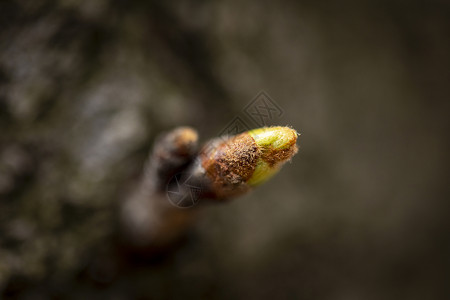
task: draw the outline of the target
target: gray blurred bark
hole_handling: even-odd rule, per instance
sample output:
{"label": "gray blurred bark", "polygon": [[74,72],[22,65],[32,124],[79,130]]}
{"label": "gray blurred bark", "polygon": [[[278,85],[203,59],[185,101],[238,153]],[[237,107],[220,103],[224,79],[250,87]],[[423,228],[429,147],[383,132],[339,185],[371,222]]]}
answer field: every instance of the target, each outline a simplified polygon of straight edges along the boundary
{"label": "gray blurred bark", "polygon": [[[282,2],[188,1],[179,2],[106,0],[100,1],[4,1],[0,4],[0,290],[4,298],[233,298],[273,298],[355,299],[444,298],[448,279],[448,139],[450,24],[450,6],[444,1],[351,1],[335,2],[287,1]],[[269,90],[286,113],[276,122],[295,126],[305,137],[299,163],[269,188],[235,205],[213,209],[180,251],[155,260],[132,252],[117,241],[120,202],[134,190],[154,138],[160,132],[183,124],[195,127],[207,138],[216,135],[260,89]]]}

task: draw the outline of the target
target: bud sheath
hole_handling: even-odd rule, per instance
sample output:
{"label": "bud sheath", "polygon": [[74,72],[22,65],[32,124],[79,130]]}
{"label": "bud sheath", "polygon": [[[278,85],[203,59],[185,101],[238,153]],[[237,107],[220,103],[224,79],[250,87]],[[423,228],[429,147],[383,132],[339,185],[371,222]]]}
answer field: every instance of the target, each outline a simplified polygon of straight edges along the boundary
{"label": "bud sheath", "polygon": [[249,131],[221,141],[215,141],[210,148],[205,147],[201,154],[201,164],[212,183],[213,194],[218,198],[225,198],[246,192],[252,187],[262,183],[278,172],[282,164],[294,156],[297,151],[296,141],[298,135],[296,131],[288,127],[264,127]]}

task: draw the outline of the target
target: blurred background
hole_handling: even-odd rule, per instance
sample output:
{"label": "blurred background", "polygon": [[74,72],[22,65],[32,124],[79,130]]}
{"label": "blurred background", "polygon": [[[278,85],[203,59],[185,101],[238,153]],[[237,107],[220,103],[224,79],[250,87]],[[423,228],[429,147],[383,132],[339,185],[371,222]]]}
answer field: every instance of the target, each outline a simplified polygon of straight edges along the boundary
{"label": "blurred background", "polygon": [[[1,298],[36,299],[173,299],[443,299],[449,296],[450,241],[448,143],[450,94],[450,4],[446,1],[255,1],[220,0],[208,1],[96,0],[1,0],[0,5],[0,288]],[[262,89],[284,112],[268,120],[268,124],[291,126],[301,132],[299,153],[274,179],[247,195],[229,203],[207,207],[186,244],[161,261],[128,263],[125,269],[114,253],[118,206],[141,173],[148,152],[157,134],[185,124],[197,128],[203,142],[221,132],[236,116],[256,128],[244,109]]]}

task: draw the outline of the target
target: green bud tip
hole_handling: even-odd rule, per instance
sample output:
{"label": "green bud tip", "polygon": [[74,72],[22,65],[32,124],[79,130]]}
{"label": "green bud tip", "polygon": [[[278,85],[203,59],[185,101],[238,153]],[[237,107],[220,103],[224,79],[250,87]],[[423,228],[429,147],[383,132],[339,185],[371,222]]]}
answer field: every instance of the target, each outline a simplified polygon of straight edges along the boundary
{"label": "green bud tip", "polygon": [[251,177],[248,179],[247,184],[251,186],[256,186],[266,181],[278,172],[282,164],[291,158],[297,151],[296,141],[299,134],[293,129],[286,127],[265,127],[256,129],[247,132],[254,140],[260,149],[262,153],[261,157],[258,159],[256,167]]}

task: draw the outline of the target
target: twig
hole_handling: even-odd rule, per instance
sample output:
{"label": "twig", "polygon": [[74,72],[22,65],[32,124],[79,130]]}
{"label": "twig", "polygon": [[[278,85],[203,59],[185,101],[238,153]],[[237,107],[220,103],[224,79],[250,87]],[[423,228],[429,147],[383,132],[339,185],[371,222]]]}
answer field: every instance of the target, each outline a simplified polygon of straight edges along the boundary
{"label": "twig", "polygon": [[[296,140],[298,135],[296,131],[288,127],[266,127],[253,130],[231,137],[216,138],[209,142],[197,153],[197,133],[192,128],[182,127],[169,132],[157,141],[147,163],[144,175],[138,187],[126,200],[122,208],[122,224],[124,237],[131,246],[142,248],[164,248],[170,245],[182,236],[196,218],[199,205],[186,208],[182,208],[176,205],[187,199],[193,204],[200,202],[208,202],[233,198],[247,192],[253,187],[262,183],[272,176],[280,169],[281,165],[292,158],[297,152]],[[170,203],[171,191],[180,202]]]}

